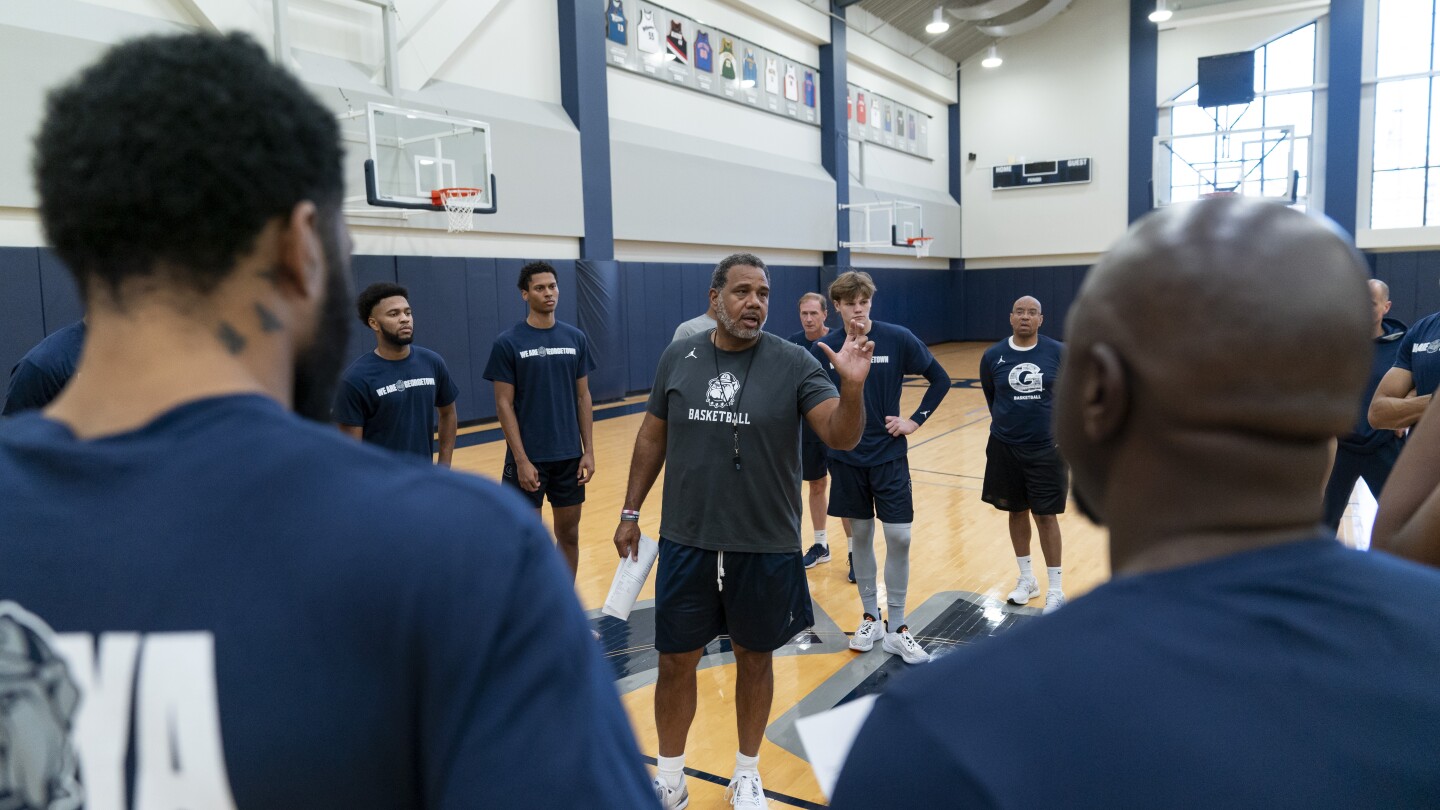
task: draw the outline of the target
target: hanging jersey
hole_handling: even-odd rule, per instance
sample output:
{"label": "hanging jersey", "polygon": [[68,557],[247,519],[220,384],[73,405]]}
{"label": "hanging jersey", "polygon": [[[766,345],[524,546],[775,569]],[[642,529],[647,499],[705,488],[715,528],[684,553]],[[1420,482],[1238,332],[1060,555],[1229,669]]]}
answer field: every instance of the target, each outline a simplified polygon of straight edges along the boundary
{"label": "hanging jersey", "polygon": [[856,109],[857,107],[857,119],[858,123],[863,125],[867,123],[866,99],[864,93],[859,93],[857,96]]}
{"label": "hanging jersey", "polygon": [[720,72],[723,79],[733,81],[737,78],[737,74],[732,40],[722,37],[721,41],[720,64]]}
{"label": "hanging jersey", "polygon": [[913,114],[907,114],[907,120],[908,136],[911,140],[915,140],[917,135],[916,131],[915,118]]}
{"label": "hanging jersey", "polygon": [[804,93],[804,101],[805,105],[812,108],[816,106],[816,91],[814,77],[812,72],[806,71],[804,75],[803,87]]}
{"label": "hanging jersey", "polygon": [[637,27],[638,29],[637,47],[641,52],[657,54],[662,52],[661,38],[653,19],[653,13],[645,9],[642,13],[642,18]]}
{"label": "hanging jersey", "polygon": [[743,80],[748,88],[756,85],[758,81],[758,73],[757,66],[753,52],[746,48],[743,66]]}
{"label": "hanging jersey", "polygon": [[681,21],[672,19],[669,33],[666,39],[666,50],[668,55],[682,64],[689,65],[688,44],[683,32],[683,26]]}
{"label": "hanging jersey", "polygon": [[799,101],[799,88],[797,78],[797,72],[794,65],[787,65],[785,70],[784,87],[784,94],[786,99],[792,101]]}
{"label": "hanging jersey", "polygon": [[888,104],[886,104],[884,109],[883,128],[885,132],[892,132],[892,107]]}
{"label": "hanging jersey", "polygon": [[847,120],[853,119],[853,113],[854,99],[851,94],[847,93]]}
{"label": "hanging jersey", "polygon": [[708,73],[712,72],[712,53],[707,32],[698,30],[694,48],[694,65],[696,69]]}
{"label": "hanging jersey", "polygon": [[896,132],[897,136],[902,137],[905,135],[905,116],[902,111],[896,115],[896,124],[897,128]]}
{"label": "hanging jersey", "polygon": [[607,10],[607,38],[611,41],[621,45],[627,45],[626,20],[623,5],[620,0],[610,0]]}
{"label": "hanging jersey", "polygon": [[775,94],[779,94],[779,83],[777,59],[766,57],[765,80],[765,88],[768,93]]}

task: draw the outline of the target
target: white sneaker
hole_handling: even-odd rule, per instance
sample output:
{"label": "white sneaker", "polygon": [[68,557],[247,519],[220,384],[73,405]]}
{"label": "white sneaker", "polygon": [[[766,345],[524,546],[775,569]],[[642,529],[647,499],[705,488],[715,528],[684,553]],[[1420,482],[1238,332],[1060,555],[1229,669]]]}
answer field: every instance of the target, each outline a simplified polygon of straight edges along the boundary
{"label": "white sneaker", "polygon": [[861,652],[867,652],[872,649],[877,639],[884,635],[884,630],[880,620],[868,613],[864,613],[859,627],[850,639],[849,644],[850,649]]}
{"label": "white sneaker", "polygon": [[682,782],[679,790],[670,787],[663,779],[656,777],[653,781],[653,787],[660,806],[666,810],[680,810],[687,807],[689,802],[688,787]]}
{"label": "white sneaker", "polygon": [[907,625],[902,625],[897,632],[885,634],[882,644],[884,651],[899,655],[905,663],[910,664],[928,663],[931,659],[931,655],[922,648],[910,632]]}
{"label": "white sneaker", "polygon": [[1062,591],[1056,590],[1048,590],[1046,596],[1046,602],[1042,614],[1048,615],[1064,606],[1066,599]]}
{"label": "white sneaker", "polygon": [[751,771],[742,771],[735,774],[727,789],[726,798],[731,805],[738,808],[769,808],[768,801],[764,794],[762,781],[758,773]]}
{"label": "white sneaker", "polygon": [[1016,588],[1007,596],[1007,601],[1012,604],[1023,605],[1038,596],[1040,592],[1036,578],[1022,576],[1017,579]]}

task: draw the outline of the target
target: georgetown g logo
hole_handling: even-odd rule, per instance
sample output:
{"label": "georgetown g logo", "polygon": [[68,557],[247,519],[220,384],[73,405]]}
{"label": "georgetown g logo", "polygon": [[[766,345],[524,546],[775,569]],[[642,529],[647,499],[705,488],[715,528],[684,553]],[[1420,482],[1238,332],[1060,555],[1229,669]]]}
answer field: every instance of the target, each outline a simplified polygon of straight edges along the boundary
{"label": "georgetown g logo", "polygon": [[44,622],[10,602],[0,602],[0,808],[19,810],[72,810],[80,806],[85,798],[77,777],[77,758],[69,737],[80,695],[64,661],[53,648],[53,634]]}
{"label": "georgetown g logo", "polygon": [[706,405],[712,408],[727,408],[733,405],[740,388],[740,382],[731,372],[725,372],[709,381],[706,396]]}
{"label": "georgetown g logo", "polygon": [[1033,393],[1040,392],[1043,387],[1043,374],[1037,365],[1030,363],[1022,363],[1013,367],[1008,376],[1008,382],[1012,389],[1018,393]]}

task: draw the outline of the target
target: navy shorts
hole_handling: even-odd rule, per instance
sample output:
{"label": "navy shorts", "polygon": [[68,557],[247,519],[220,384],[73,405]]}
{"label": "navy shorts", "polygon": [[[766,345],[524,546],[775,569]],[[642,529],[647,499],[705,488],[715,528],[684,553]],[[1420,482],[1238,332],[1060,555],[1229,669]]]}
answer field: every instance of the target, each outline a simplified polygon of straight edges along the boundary
{"label": "navy shorts", "polygon": [[912,523],[914,515],[911,482],[907,457],[902,457],[873,467],[857,467],[834,459],[830,461],[831,484],[827,511],[830,516],[853,519],[870,519],[876,517],[883,523],[892,524]]}
{"label": "navy shorts", "polygon": [[1065,512],[1068,484],[1066,467],[1057,446],[1052,444],[1032,445],[1013,445],[1000,441],[992,433],[986,448],[987,461],[982,491],[982,500],[1003,511],[1018,512],[1028,510],[1038,515],[1056,515]]}
{"label": "navy shorts", "polygon": [[824,479],[828,474],[828,447],[822,442],[805,442],[801,444],[802,478],[806,481],[814,481]]}
{"label": "navy shorts", "polygon": [[502,478],[502,482],[511,486],[529,500],[532,506],[538,510],[542,507],[543,498],[548,495],[551,506],[556,508],[581,505],[585,500],[585,486],[578,483],[580,457],[564,460],[541,462],[532,462],[537,469],[540,485],[538,489],[532,492],[521,488],[518,481],[516,465],[512,455],[507,450]]}
{"label": "navy shorts", "polygon": [[[773,652],[815,623],[801,552],[762,553],[718,552],[678,544],[661,537],[656,584],[656,650],[662,653],[685,653],[700,649],[721,634],[728,635],[735,644],[753,652]],[[723,589],[720,584],[723,566]]]}

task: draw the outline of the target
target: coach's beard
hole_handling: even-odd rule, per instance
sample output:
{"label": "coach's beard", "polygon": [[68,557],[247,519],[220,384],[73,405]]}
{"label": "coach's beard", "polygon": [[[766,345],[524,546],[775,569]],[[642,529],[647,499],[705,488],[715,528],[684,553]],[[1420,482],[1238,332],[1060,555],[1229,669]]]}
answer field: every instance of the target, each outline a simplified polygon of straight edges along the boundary
{"label": "coach's beard", "polygon": [[752,329],[746,329],[739,326],[738,322],[732,319],[722,307],[716,307],[716,320],[732,337],[743,340],[751,340],[759,337],[767,318],[762,317],[756,328]]}

